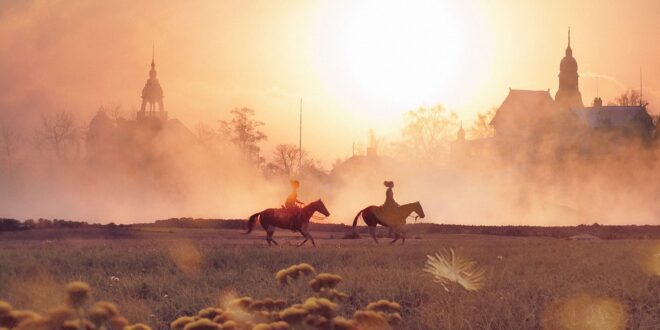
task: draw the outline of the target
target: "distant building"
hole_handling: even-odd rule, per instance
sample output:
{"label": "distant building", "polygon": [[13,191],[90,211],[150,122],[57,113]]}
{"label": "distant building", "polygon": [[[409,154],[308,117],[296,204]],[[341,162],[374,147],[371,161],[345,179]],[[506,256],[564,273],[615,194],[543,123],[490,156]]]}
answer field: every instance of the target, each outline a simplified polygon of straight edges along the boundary
{"label": "distant building", "polygon": [[580,108],[584,106],[578,84],[579,79],[577,62],[573,55],[570,43],[570,28],[568,34],[568,44],[565,53],[565,57],[560,61],[559,87],[555,96],[555,101],[559,110],[567,111],[573,108]]}
{"label": "distant building", "polygon": [[154,59],[152,59],[149,77],[142,90],[141,96],[142,100],[141,107],[137,112],[134,120],[119,118],[113,121],[103,110],[99,110],[90,122],[87,138],[87,153],[89,160],[97,162],[110,162],[119,160],[137,163],[149,162],[157,159],[159,154],[166,150],[171,149],[175,146],[182,147],[196,141],[195,135],[178,120],[168,118],[168,113],[164,110],[163,97],[163,90],[157,78]]}
{"label": "distant building", "polygon": [[495,115],[489,124],[494,127],[494,133],[496,138],[505,139],[527,139],[538,133],[539,129],[548,124],[548,120],[554,119],[558,113],[558,109],[549,91],[543,91],[521,90],[509,89],[509,93],[503,102],[497,110]]}
{"label": "distant building", "polygon": [[464,130],[459,130],[457,138],[451,145],[452,160],[468,160],[488,153],[495,154],[504,160],[529,161],[536,161],[549,156],[559,158],[570,152],[588,152],[608,150],[607,144],[617,141],[617,147],[626,147],[620,141],[642,140],[647,143],[659,139],[656,126],[644,105],[634,106],[604,106],[601,98],[597,97],[591,107],[584,107],[578,83],[578,66],[571,47],[569,29],[568,36],[568,45],[565,51],[565,57],[560,61],[559,87],[554,99],[548,91],[509,89],[509,93],[497,110],[490,124],[494,129],[494,137],[475,140],[465,140]]}
{"label": "distant building", "polygon": [[644,141],[650,142],[653,137],[655,129],[653,121],[651,117],[646,110],[645,106],[600,106],[577,108],[571,110],[576,116],[581,124],[595,132],[602,133],[606,133],[616,137],[638,138]]}

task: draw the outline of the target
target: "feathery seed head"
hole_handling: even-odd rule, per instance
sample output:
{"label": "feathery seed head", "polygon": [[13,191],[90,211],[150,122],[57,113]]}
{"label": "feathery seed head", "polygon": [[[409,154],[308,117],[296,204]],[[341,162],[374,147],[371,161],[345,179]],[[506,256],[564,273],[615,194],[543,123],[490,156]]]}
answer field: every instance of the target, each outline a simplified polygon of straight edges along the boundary
{"label": "feathery seed head", "polygon": [[457,255],[451,247],[449,250],[443,250],[439,253],[436,253],[435,256],[427,255],[427,259],[424,271],[432,274],[435,278],[435,282],[440,283],[445,290],[449,293],[448,283],[456,283],[468,291],[477,291],[482,288],[485,280],[485,271],[474,262],[466,260]]}

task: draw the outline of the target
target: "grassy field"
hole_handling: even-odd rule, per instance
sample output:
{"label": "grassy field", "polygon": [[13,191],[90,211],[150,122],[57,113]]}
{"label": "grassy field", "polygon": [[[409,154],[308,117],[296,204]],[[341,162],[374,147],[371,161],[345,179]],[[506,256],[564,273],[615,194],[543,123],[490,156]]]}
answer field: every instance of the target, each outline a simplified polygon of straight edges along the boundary
{"label": "grassy field", "polygon": [[[17,307],[42,311],[64,301],[63,284],[73,280],[82,280],[92,285],[94,298],[115,301],[130,322],[145,322],[156,328],[164,328],[179,316],[192,314],[204,307],[218,304],[220,298],[232,295],[258,298],[279,297],[291,300],[302,299],[300,294],[276,284],[274,272],[293,264],[303,262],[309,263],[319,271],[340,274],[344,280],[338,287],[350,295],[340,312],[350,317],[352,312],[375,300],[389,299],[402,304],[403,329],[533,329],[558,323],[563,319],[598,317],[592,324],[615,323],[619,319],[629,329],[657,329],[660,322],[660,242],[656,240],[574,241],[552,239],[451,235],[426,235],[408,240],[404,246],[376,245],[366,238],[355,240],[331,239],[330,234],[316,233],[318,248],[291,246],[298,238],[282,231],[276,233],[282,247],[267,248],[262,231],[246,236],[231,230],[175,230],[142,231],[82,229],[78,230],[40,230],[0,234],[0,297]],[[450,286],[448,293],[423,270],[427,254],[432,254],[444,248],[453,248],[460,256],[474,261],[486,271],[485,286],[478,292],[468,292],[457,286]]]}

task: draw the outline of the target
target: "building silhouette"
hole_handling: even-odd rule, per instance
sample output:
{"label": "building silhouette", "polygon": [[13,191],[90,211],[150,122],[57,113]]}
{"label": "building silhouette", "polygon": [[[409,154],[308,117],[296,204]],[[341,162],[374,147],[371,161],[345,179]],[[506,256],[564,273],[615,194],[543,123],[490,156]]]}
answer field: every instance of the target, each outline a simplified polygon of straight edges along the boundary
{"label": "building silhouette", "polygon": [[140,110],[137,114],[137,121],[143,120],[149,117],[156,117],[163,121],[167,121],[167,113],[164,109],[163,100],[163,90],[157,78],[157,73],[155,69],[155,62],[153,56],[152,57],[151,68],[149,74],[149,78],[146,82],[141,94],[142,102]]}
{"label": "building silhouette", "polygon": [[147,164],[157,162],[165,154],[170,153],[178,148],[184,148],[197,142],[195,135],[182,123],[178,120],[169,118],[163,103],[163,90],[157,78],[154,60],[152,56],[151,66],[149,77],[142,90],[141,97],[141,107],[135,114],[134,119],[119,118],[111,119],[101,107],[90,122],[86,142],[88,159],[92,162],[110,164]]}
{"label": "building silhouette", "polygon": [[579,89],[578,66],[571,47],[569,29],[568,36],[568,44],[560,64],[559,87],[553,100],[550,90],[543,91],[511,89],[489,124],[494,128],[494,137],[466,141],[462,129],[457,134],[457,138],[451,145],[451,157],[453,162],[462,162],[479,157],[498,157],[502,160],[516,162],[529,162],[539,161],[545,157],[561,158],[568,153],[591,154],[624,148],[631,143],[640,142],[649,146],[657,136],[657,129],[643,102],[638,105],[628,106],[603,106],[603,101],[599,96],[594,99],[593,106],[585,107]]}
{"label": "building silhouette", "polygon": [[578,67],[576,59],[573,57],[573,53],[570,42],[570,28],[568,34],[568,44],[565,53],[565,57],[560,61],[559,86],[555,96],[555,101],[560,110],[567,111],[573,108],[580,108],[584,106],[579,88],[579,82]]}

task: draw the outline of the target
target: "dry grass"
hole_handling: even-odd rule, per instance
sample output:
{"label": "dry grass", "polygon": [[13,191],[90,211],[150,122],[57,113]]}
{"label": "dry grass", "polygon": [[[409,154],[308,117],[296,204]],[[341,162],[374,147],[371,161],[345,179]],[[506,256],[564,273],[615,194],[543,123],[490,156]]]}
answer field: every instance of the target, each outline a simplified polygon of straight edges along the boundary
{"label": "dry grass", "polygon": [[[599,312],[597,320],[616,320],[629,328],[650,329],[660,324],[660,277],[649,266],[657,253],[658,241],[602,241],[584,242],[547,239],[501,238],[466,236],[438,236],[408,241],[405,246],[374,245],[366,239],[356,241],[320,240],[319,248],[267,248],[262,237],[254,235],[248,243],[209,237],[187,237],[185,232],[177,231],[174,240],[161,236],[148,238],[76,240],[57,239],[52,241],[0,239],[0,297],[17,308],[46,313],[49,305],[67,283],[79,280],[89,283],[93,290],[92,299],[109,301],[118,305],[123,315],[132,323],[142,322],[156,328],[167,328],[172,321],[182,316],[196,315],[200,310],[243,296],[259,299],[270,297],[304,302],[312,275],[303,280],[287,279],[287,286],[280,285],[273,274],[298,262],[314,266],[316,272],[342,275],[339,290],[347,295],[337,312],[343,322],[352,319],[372,319],[377,322],[376,311],[367,308],[370,302],[386,299],[400,303],[400,328],[417,329],[510,328],[525,329],[562,324],[574,324],[590,315],[565,315],[577,298],[582,304],[595,304],[583,310]],[[449,248],[486,270],[483,286],[479,291],[453,290],[447,293],[424,268],[427,256]],[[291,286],[296,286],[299,292],[291,293]],[[335,289],[328,284],[327,293]],[[41,290],[30,290],[35,285]]]}

